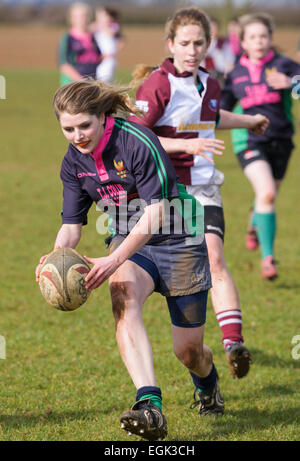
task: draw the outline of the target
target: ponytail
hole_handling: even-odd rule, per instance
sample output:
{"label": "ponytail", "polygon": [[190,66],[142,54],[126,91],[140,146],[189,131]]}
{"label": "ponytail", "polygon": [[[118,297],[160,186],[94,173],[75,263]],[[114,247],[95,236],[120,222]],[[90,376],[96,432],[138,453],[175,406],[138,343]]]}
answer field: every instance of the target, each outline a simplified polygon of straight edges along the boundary
{"label": "ponytail", "polygon": [[125,88],[109,85],[103,82],[90,79],[85,79],[68,83],[57,90],[54,96],[53,104],[55,115],[59,120],[61,112],[67,112],[71,114],[88,113],[99,117],[101,114],[110,115],[117,115],[120,111],[123,116],[132,113],[140,116],[142,112],[136,108],[127,93],[132,88]]}
{"label": "ponytail", "polygon": [[132,74],[133,78],[134,79],[130,82],[130,86],[135,87],[133,88],[140,86],[143,81],[150,76],[152,72],[158,68],[159,67],[154,66],[150,66],[145,64],[138,64],[135,68]]}

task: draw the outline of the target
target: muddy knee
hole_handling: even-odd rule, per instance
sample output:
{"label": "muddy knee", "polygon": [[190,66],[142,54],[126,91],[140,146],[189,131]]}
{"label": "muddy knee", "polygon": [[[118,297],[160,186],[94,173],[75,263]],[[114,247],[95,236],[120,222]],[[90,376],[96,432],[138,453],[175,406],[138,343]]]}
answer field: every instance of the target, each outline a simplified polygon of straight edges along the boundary
{"label": "muddy knee", "polygon": [[276,193],[274,192],[268,192],[265,196],[264,198],[265,202],[266,203],[271,205],[275,203],[276,195]]}
{"label": "muddy knee", "polygon": [[199,364],[203,359],[203,350],[204,349],[193,346],[179,347],[178,346],[174,348],[174,352],[177,358],[181,361],[184,366],[191,370],[194,370],[198,368]]}
{"label": "muddy knee", "polygon": [[131,296],[129,288],[126,283],[118,282],[112,282],[110,285],[110,289],[112,304],[112,309],[115,320],[118,321],[123,317],[129,300]]}
{"label": "muddy knee", "polygon": [[266,192],[261,196],[260,201],[265,205],[272,205],[275,203],[276,197],[276,192],[271,190]]}

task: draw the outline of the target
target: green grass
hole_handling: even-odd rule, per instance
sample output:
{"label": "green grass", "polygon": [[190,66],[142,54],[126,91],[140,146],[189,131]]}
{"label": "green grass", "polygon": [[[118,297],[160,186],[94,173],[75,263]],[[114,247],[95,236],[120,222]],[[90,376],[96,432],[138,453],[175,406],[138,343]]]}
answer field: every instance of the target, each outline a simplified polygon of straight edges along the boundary
{"label": "green grass", "polygon": [[[86,305],[72,313],[59,312],[45,303],[34,280],[34,271],[40,257],[51,249],[60,224],[61,186],[59,175],[60,163],[67,146],[52,112],[51,100],[58,83],[56,72],[28,72],[2,71],[7,83],[7,100],[0,100],[1,132],[1,220],[0,224],[2,264],[0,270],[0,334],[6,338],[6,360],[0,360],[0,440],[129,440],[119,428],[119,414],[134,402],[135,390],[120,358],[116,344],[107,283],[92,293]],[[278,229],[276,247],[280,276],[275,283],[263,283],[259,276],[259,253],[248,253],[244,248],[244,234],[248,210],[252,200],[252,192],[231,151],[228,133],[220,132],[228,147],[223,157],[217,160],[217,166],[225,172],[226,181],[223,187],[223,195],[227,229],[225,247],[227,262],[239,289],[243,313],[244,337],[255,358],[249,377],[239,381],[230,379],[220,340],[221,336],[209,301],[205,342],[212,347],[220,378],[220,384],[226,403],[226,413],[222,419],[200,421],[196,412],[189,409],[193,392],[189,375],[172,353],[169,315],[163,298],[155,293],[145,304],[144,318],[152,344],[158,384],[163,388],[164,410],[168,420],[169,431],[168,440],[299,440],[300,362],[291,357],[293,336],[300,334],[299,310],[300,298],[300,239],[298,208],[300,176],[299,135],[295,138],[297,146],[278,200]],[[103,238],[96,233],[96,221],[99,214],[93,207],[78,250],[92,257],[106,254]],[[128,74],[120,75],[120,82],[128,82]]]}

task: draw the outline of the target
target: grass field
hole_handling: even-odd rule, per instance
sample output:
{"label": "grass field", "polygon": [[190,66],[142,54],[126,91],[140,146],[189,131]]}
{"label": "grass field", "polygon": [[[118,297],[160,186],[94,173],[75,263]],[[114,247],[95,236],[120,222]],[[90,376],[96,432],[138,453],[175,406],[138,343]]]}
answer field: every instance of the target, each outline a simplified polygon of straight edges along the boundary
{"label": "grass field", "polygon": [[[86,305],[72,313],[56,311],[45,303],[34,280],[34,271],[40,257],[51,249],[60,224],[61,186],[59,175],[60,163],[67,146],[52,113],[51,100],[58,83],[56,71],[2,71],[7,83],[7,100],[0,100],[1,134],[1,232],[0,249],[3,259],[0,270],[0,334],[6,339],[6,360],[0,360],[1,396],[0,419],[0,440],[103,440],[107,441],[138,440],[134,436],[130,439],[119,429],[119,414],[134,402],[135,390],[121,361],[116,344],[107,283],[93,293]],[[259,253],[247,253],[244,247],[244,233],[248,208],[252,201],[251,191],[231,151],[228,133],[221,132],[221,137],[227,141],[227,150],[223,157],[217,160],[217,165],[226,175],[223,193],[227,229],[225,249],[228,264],[239,289],[243,312],[244,337],[253,354],[254,363],[248,377],[239,381],[231,380],[220,340],[221,336],[209,301],[206,332],[206,341],[213,349],[220,378],[220,384],[226,403],[226,413],[223,418],[200,421],[196,412],[189,409],[193,394],[192,384],[187,372],[174,357],[172,351],[169,315],[163,298],[155,293],[146,303],[144,318],[152,344],[158,383],[163,389],[164,411],[168,421],[170,441],[223,440],[300,440],[300,361],[292,358],[292,338],[300,333],[299,309],[300,301],[300,232],[299,228],[300,140],[299,134],[295,137],[296,147],[285,182],[278,200],[278,229],[276,245],[280,276],[275,283],[263,283],[259,276]],[[91,257],[105,254],[103,238],[96,233],[96,221],[99,214],[93,207],[78,250]],[[122,73],[119,80],[128,81],[128,74]]]}

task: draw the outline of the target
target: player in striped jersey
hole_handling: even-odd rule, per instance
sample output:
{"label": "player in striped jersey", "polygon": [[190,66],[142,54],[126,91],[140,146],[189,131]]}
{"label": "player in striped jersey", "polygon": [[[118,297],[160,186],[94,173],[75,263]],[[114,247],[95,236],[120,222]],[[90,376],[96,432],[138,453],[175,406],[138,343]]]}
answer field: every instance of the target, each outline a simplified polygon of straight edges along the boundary
{"label": "player in striped jersey", "polygon": [[[119,90],[96,81],[80,81],[67,84],[58,90],[54,99],[54,108],[64,134],[70,144],[62,163],[63,200],[62,225],[56,238],[55,247],[76,247],[81,237],[82,226],[87,223],[87,214],[93,202],[110,215],[109,257],[85,258],[93,267],[86,278],[87,288],[91,290],[96,288],[109,278],[112,304],[116,325],[116,336],[121,356],[137,390],[136,401],[131,409],[121,414],[121,427],[149,440],[157,440],[165,437],[167,433],[166,419],[163,415],[161,389],[157,386],[151,348],[142,317],[143,304],[154,290],[166,297],[172,324],[173,347],[176,356],[190,372],[193,380],[197,382],[204,395],[200,403],[200,415],[223,414],[224,404],[219,388],[211,350],[203,343],[207,296],[211,281],[206,243],[204,237],[203,208],[195,198],[187,194],[184,186],[178,182],[172,163],[153,132],[149,129],[113,116],[119,110],[126,113],[138,111],[128,105],[128,98]],[[37,281],[41,265],[37,269]]]}
{"label": "player in striped jersey", "polygon": [[238,293],[237,289],[226,264],[223,249],[224,232],[225,226],[220,188],[224,179],[223,173],[215,169],[212,160],[213,154],[221,154],[224,142],[215,139],[215,128],[247,127],[259,133],[263,132],[268,123],[267,118],[258,114],[254,116],[241,116],[220,110],[221,89],[218,82],[209,75],[207,71],[199,66],[204,57],[210,42],[210,23],[205,13],[195,7],[178,10],[167,25],[167,41],[172,57],[165,60],[160,67],[153,71],[153,68],[138,68],[135,74],[136,81],[144,77],[149,70],[150,74],[137,90],[136,105],[145,112],[144,117],[132,116],[130,119],[150,128],[157,134],[165,150],[169,153],[178,175],[190,194],[194,195],[205,208],[205,235],[207,243],[212,277],[212,302],[222,333],[222,340],[232,376],[240,378],[248,373],[251,357],[249,352],[243,344],[242,327],[242,318]]}

